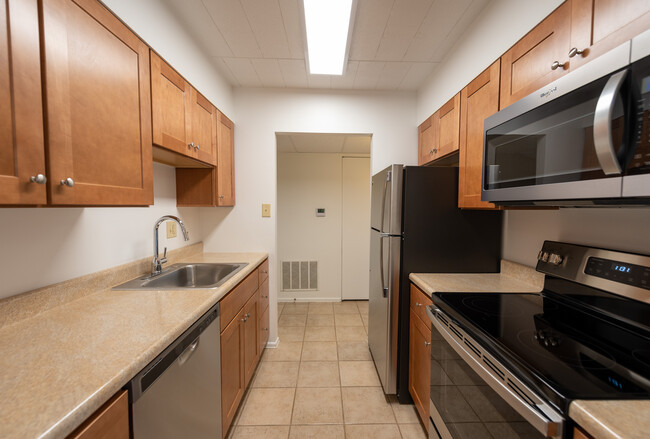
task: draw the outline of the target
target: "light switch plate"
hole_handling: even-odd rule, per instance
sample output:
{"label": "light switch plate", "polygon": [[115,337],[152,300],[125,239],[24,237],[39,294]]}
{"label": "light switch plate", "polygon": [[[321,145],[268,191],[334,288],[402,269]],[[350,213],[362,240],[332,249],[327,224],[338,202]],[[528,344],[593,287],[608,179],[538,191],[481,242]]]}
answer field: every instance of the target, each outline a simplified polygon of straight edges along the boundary
{"label": "light switch plate", "polygon": [[271,205],[269,204],[262,204],[262,217],[270,217],[271,215]]}
{"label": "light switch plate", "polygon": [[166,224],[166,236],[169,240],[169,238],[173,238],[177,236],[177,223],[172,221],[167,221]]}

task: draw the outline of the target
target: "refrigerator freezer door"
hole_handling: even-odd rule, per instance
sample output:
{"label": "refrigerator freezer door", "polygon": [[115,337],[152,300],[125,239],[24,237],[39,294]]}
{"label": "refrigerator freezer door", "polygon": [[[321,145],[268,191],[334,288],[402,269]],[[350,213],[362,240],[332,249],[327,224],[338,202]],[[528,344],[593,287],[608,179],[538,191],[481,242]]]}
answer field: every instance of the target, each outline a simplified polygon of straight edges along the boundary
{"label": "refrigerator freezer door", "polygon": [[378,231],[394,235],[401,235],[402,198],[401,193],[402,191],[403,165],[393,165],[372,176],[371,215],[371,227]]}
{"label": "refrigerator freezer door", "polygon": [[370,260],[370,283],[369,306],[368,344],[385,394],[396,394],[397,364],[397,325],[399,297],[399,270],[401,238],[386,235],[371,229]]}

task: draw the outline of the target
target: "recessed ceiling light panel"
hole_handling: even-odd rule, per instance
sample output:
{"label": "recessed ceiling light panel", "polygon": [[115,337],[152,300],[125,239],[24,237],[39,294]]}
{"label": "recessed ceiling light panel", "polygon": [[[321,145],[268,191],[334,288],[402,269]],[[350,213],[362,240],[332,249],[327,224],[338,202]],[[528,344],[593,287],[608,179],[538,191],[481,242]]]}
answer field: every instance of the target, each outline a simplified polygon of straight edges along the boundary
{"label": "recessed ceiling light panel", "polygon": [[305,23],[308,49],[309,69],[311,74],[342,75],[344,66],[352,6],[352,0],[304,0]]}

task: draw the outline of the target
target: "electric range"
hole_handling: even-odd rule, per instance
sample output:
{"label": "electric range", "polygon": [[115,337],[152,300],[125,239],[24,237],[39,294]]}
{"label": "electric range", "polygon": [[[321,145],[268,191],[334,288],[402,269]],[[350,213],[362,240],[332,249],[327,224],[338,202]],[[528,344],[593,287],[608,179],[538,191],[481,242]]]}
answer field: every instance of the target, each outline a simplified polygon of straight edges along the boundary
{"label": "electric range", "polygon": [[431,437],[453,438],[548,437],[571,438],[571,422],[568,417],[569,404],[576,399],[650,399],[650,257],[562,243],[546,241],[538,256],[537,270],[546,274],[543,292],[537,293],[433,293],[434,306],[427,311],[432,322],[431,369]]}

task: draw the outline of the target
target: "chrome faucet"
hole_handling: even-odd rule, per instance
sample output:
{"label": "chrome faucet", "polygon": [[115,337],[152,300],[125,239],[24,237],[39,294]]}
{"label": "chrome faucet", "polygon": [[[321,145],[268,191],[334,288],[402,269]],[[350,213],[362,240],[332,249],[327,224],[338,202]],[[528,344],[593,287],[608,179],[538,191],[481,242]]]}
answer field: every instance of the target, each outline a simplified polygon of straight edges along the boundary
{"label": "chrome faucet", "polygon": [[171,220],[177,222],[181,229],[185,241],[189,241],[189,234],[184,224],[180,218],[170,215],[166,215],[159,218],[154,225],[154,233],[153,238],[154,252],[151,275],[156,276],[162,272],[162,264],[167,263],[166,255],[167,249],[165,246],[163,256],[161,259],[159,256],[158,228],[164,221]]}

